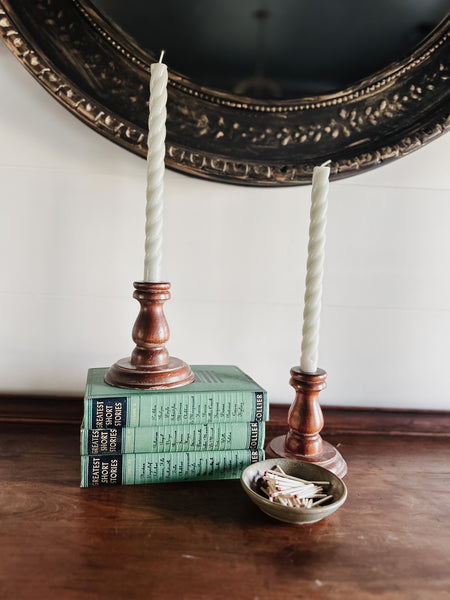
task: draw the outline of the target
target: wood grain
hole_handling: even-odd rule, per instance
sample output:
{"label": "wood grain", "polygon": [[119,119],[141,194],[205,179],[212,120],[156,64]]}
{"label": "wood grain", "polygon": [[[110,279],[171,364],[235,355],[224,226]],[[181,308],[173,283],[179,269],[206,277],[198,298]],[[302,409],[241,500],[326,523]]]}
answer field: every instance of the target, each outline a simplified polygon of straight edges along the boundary
{"label": "wood grain", "polygon": [[[339,407],[322,406],[325,422],[322,433],[329,434],[341,433],[368,434],[436,435],[450,437],[450,411],[405,410],[391,409]],[[78,424],[82,421],[83,407],[83,399],[79,397],[12,394],[0,393],[0,422],[22,422],[39,423]],[[276,435],[286,434],[289,404],[271,404],[270,409],[271,427]]]}
{"label": "wood grain", "polygon": [[[348,501],[334,515],[314,525],[292,526],[273,521],[260,512],[241,491],[239,481],[194,482],[91,489],[79,489],[78,427],[74,424],[2,423],[0,427],[0,597],[9,600],[72,599],[151,598],[196,600],[309,598],[313,600],[428,600],[448,600],[450,589],[448,511],[450,448],[447,438],[438,436],[365,435],[341,434],[328,438],[343,454],[350,468],[345,479],[349,492]],[[277,432],[278,425],[268,424],[269,436]]]}

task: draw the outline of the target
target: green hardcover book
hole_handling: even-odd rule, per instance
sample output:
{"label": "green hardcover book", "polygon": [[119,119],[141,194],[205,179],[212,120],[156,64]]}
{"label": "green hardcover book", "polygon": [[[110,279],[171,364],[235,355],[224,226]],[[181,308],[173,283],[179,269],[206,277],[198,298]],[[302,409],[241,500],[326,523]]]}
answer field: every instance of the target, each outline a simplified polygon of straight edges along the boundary
{"label": "green hardcover book", "polygon": [[119,454],[104,456],[81,456],[81,487],[89,487],[185,481],[195,480],[234,479],[239,478],[243,470],[250,464],[264,459],[264,450],[232,450],[230,451],[214,451],[192,452]]}
{"label": "green hardcover book", "polygon": [[85,429],[96,429],[181,424],[196,424],[218,422],[258,422],[268,420],[269,406],[266,391],[240,369],[235,366],[192,366],[195,376],[195,381],[182,387],[159,390],[134,390],[111,387],[103,381],[107,368],[95,368],[88,371],[84,405]]}
{"label": "green hardcover book", "polygon": [[80,450],[82,455],[101,455],[152,452],[172,452],[245,449],[255,450],[264,448],[265,430],[265,422],[239,423],[208,423],[188,425],[165,425],[149,427],[126,427],[106,429],[81,429],[80,442]]}

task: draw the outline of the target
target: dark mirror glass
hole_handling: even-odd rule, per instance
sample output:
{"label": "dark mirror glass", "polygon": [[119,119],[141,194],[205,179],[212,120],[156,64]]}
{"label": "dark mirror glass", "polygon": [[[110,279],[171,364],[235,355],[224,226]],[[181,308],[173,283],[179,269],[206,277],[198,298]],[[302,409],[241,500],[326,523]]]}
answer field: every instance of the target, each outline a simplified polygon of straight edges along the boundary
{"label": "dark mirror glass", "polygon": [[169,67],[198,84],[230,93],[264,99],[287,99],[331,92],[347,86],[408,55],[445,16],[449,6],[448,0],[379,0],[372,2],[357,0],[208,0],[166,0],[162,2],[143,2],[139,0],[94,0],[94,4],[108,20],[114,24],[143,49],[157,58],[163,48],[166,52],[165,61]]}

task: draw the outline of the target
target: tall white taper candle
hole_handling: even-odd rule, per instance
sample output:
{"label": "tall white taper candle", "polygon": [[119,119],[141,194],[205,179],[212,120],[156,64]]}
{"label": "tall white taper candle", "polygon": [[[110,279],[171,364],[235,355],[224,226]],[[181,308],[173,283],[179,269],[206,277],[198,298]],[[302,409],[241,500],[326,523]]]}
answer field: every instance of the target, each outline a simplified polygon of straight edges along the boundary
{"label": "tall white taper candle", "polygon": [[161,62],[164,52],[162,52],[159,62],[151,65],[148,136],[146,209],[145,246],[144,281],[151,282],[161,282],[163,222],[163,194],[164,188],[166,120],[167,86],[168,77],[167,66]]}
{"label": "tall white taper candle", "polygon": [[304,309],[300,369],[305,372],[313,374],[317,370],[322,287],[324,255],[326,232],[326,227],[328,200],[329,176],[330,168],[323,165],[314,169],[312,183],[310,221]]}

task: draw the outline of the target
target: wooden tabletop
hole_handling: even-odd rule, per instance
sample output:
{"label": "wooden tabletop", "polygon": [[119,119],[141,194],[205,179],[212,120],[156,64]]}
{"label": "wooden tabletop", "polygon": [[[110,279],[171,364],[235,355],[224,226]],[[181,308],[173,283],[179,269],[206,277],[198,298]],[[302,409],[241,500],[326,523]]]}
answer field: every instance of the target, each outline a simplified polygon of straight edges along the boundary
{"label": "wooden tabletop", "polygon": [[[242,491],[238,480],[144,485],[80,490],[78,431],[77,424],[0,423],[0,598],[7,600],[62,599],[170,599],[220,600],[225,599],[272,600],[298,598],[329,600],[450,600],[449,474],[450,456],[449,438],[441,436],[349,434],[327,436],[327,440],[337,445],[348,463],[348,500],[335,514],[314,525],[294,526],[271,520],[257,509]],[[269,436],[280,433],[269,424]]]}

